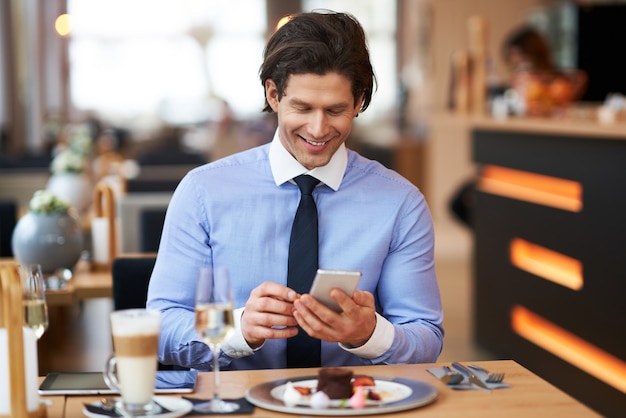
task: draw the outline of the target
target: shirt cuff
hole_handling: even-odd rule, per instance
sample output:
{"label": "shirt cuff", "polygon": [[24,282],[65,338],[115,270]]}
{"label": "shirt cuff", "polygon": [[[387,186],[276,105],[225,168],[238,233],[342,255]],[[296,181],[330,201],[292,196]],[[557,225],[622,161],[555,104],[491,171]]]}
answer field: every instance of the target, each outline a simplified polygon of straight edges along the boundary
{"label": "shirt cuff", "polygon": [[222,344],[222,350],[226,355],[232,358],[240,358],[252,355],[255,351],[248,344],[243,336],[241,328],[241,317],[245,308],[234,309],[233,313],[235,325],[234,334]]}
{"label": "shirt cuff", "polygon": [[381,315],[376,312],[377,322],[373,334],[367,342],[360,347],[352,348],[340,343],[339,346],[343,349],[362,358],[370,359],[379,357],[389,350],[393,342],[395,331],[394,325]]}

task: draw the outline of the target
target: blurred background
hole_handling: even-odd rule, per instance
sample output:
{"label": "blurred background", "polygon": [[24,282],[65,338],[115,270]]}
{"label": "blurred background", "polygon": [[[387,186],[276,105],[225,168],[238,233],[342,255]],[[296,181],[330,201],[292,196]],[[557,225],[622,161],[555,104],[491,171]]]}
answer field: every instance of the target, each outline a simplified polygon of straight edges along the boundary
{"label": "blurred background", "polygon": [[[584,91],[539,116],[563,124],[564,118],[595,120],[596,109],[607,108],[601,121],[624,117],[624,103],[615,93],[626,93],[626,64],[614,44],[626,36],[626,1],[555,0],[112,0],[0,0],[0,202],[12,202],[15,211],[1,219],[14,221],[27,211],[33,192],[46,186],[55,173],[52,162],[78,138],[89,139],[89,165],[81,169],[93,185],[112,175],[122,178],[120,208],[123,225],[120,251],[125,252],[156,251],[160,229],[151,245],[144,245],[132,230],[140,221],[135,212],[123,209],[138,192],[151,194],[143,203],[162,211],[178,181],[192,167],[270,141],[277,125],[273,116],[261,112],[264,94],[258,75],[264,44],[282,18],[292,13],[322,8],[353,13],[365,28],[379,86],[367,111],[356,119],[348,146],[404,175],[424,192],[432,213],[436,232],[436,264],[444,303],[446,336],[441,361],[492,359],[495,355],[477,344],[473,335],[473,229],[450,208],[462,185],[476,177],[478,167],[473,163],[468,116],[496,116],[495,97],[506,98],[512,75],[502,49],[511,31],[526,25],[537,30],[549,41],[551,58],[557,71],[578,70],[587,76]],[[99,369],[110,350],[110,341],[94,331],[90,321],[105,319],[112,302],[93,298],[80,307],[81,314],[63,314],[62,320],[72,324],[74,343],[65,343],[45,365],[48,369]],[[463,55],[479,49],[482,62],[484,100],[469,110],[461,101]],[[11,257],[10,226],[0,226],[0,257]],[[80,212],[87,219],[92,207],[88,201]]]}
{"label": "blurred background", "polygon": [[[282,17],[296,11],[324,8],[353,13],[365,26],[379,86],[370,109],[357,120],[351,146],[401,172],[422,189],[431,204],[435,218],[445,224],[450,217],[446,204],[460,182],[475,171],[461,144],[447,144],[443,150],[436,143],[437,115],[450,107],[453,55],[470,47],[469,18],[479,16],[486,23],[485,44],[489,60],[487,84],[496,88],[511,77],[500,50],[511,29],[530,23],[550,39],[555,63],[562,68],[583,68],[591,73],[587,100],[602,101],[611,88],[593,83],[610,83],[607,73],[623,74],[623,64],[618,64],[617,54],[602,54],[602,61],[581,55],[580,23],[586,9],[593,5],[620,6],[624,1],[490,0],[266,0],[235,0],[220,2],[205,0],[48,0],[1,0],[0,5],[0,168],[47,168],[69,124],[88,123],[96,152],[114,151],[143,165],[174,162],[157,160],[167,154],[158,151],[177,149],[181,161],[208,161],[270,140],[274,127],[273,117],[261,113],[264,92],[257,76],[264,43]],[[32,194],[32,187],[11,188],[3,183],[0,187],[0,197],[16,198],[22,207]],[[587,31],[597,33],[587,52],[609,42],[599,26],[616,29],[605,20]],[[600,17],[620,22],[615,7]],[[591,61],[605,72],[600,77],[594,76]],[[178,156],[170,152],[171,161]]]}

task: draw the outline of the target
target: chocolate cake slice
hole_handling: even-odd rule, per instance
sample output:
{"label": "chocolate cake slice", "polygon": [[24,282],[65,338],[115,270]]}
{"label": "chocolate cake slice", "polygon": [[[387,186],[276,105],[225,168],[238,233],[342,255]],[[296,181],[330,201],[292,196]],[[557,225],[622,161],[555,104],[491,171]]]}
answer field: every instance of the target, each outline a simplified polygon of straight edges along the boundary
{"label": "chocolate cake slice", "polygon": [[351,382],[353,375],[353,371],[347,368],[333,367],[328,367],[319,369],[318,378],[317,391],[322,391],[331,399],[346,399],[351,397],[353,393],[353,390]]}

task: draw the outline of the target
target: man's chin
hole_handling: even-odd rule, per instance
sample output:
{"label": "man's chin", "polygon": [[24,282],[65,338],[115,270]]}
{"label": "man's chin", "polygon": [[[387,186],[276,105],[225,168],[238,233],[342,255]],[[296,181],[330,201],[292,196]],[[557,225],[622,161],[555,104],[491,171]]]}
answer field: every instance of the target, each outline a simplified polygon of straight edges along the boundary
{"label": "man's chin", "polygon": [[327,165],[330,160],[330,158],[325,156],[316,156],[312,157],[308,155],[302,160],[304,161],[298,161],[309,170],[313,169],[314,168],[323,166]]}

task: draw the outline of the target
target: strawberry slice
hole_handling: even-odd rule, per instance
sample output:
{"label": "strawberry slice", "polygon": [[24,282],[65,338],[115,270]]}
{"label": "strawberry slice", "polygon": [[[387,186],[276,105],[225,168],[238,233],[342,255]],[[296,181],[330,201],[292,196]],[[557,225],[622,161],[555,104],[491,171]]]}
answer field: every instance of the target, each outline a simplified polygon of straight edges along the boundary
{"label": "strawberry slice", "polygon": [[373,378],[371,376],[363,375],[358,375],[353,379],[352,384],[353,387],[364,386],[375,386],[375,382]]}
{"label": "strawberry slice", "polygon": [[367,399],[374,401],[378,401],[382,400],[381,396],[376,392],[372,390],[368,390],[367,395]]}
{"label": "strawberry slice", "polygon": [[311,389],[310,387],[306,387],[294,386],[292,387],[301,394],[301,395],[306,396],[311,394]]}

